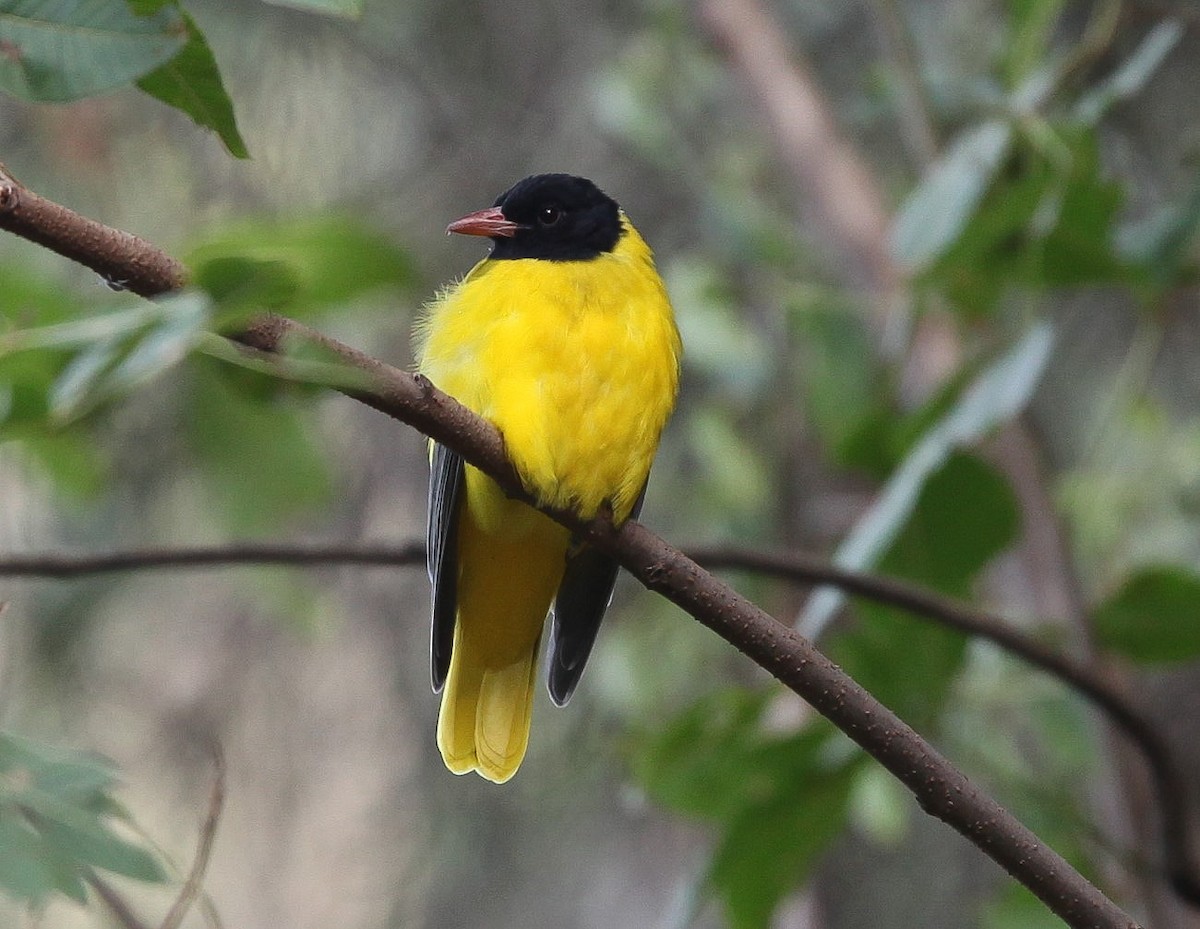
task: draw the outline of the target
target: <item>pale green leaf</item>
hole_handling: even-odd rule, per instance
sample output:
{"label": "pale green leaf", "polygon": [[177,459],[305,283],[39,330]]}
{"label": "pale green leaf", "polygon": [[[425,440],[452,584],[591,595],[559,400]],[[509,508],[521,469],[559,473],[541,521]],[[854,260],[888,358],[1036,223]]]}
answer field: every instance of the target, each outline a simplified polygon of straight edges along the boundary
{"label": "pale green leaf", "polygon": [[126,3],[111,0],[0,0],[0,90],[29,101],[70,101],[123,86],[172,59],[185,46],[187,27],[177,9],[167,7],[147,16],[136,15]]}
{"label": "pale green leaf", "polygon": [[1009,123],[993,119],[975,127],[955,141],[905,201],[895,219],[891,237],[892,254],[901,265],[913,272],[922,270],[947,250],[963,231],[1004,161],[1011,144],[1013,132]]}

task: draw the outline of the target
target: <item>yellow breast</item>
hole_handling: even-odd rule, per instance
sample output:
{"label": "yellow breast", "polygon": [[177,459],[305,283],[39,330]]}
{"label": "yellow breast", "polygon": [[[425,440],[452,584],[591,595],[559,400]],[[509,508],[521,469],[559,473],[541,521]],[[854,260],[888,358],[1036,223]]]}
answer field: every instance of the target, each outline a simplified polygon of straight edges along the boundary
{"label": "yellow breast", "polygon": [[496,425],[503,434],[509,454],[528,488],[543,502],[593,516],[607,500],[618,520],[627,516],[646,479],[662,427],[673,406],[678,387],[680,343],[668,298],[646,243],[622,214],[623,234],[614,251],[586,261],[559,262],[537,259],[485,260],[430,306],[419,336],[420,369],[439,387]]}

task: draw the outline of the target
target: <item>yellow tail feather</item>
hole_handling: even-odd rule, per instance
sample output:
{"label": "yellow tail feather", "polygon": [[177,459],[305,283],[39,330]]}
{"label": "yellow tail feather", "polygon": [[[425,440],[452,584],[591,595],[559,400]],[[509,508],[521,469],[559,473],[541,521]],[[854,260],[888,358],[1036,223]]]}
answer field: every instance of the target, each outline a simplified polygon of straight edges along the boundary
{"label": "yellow tail feather", "polygon": [[[457,775],[473,771],[494,782],[503,783],[514,775],[525,754],[528,743],[540,639],[550,603],[562,577],[569,534],[540,513],[508,499],[486,479],[480,480],[473,468],[467,468],[467,506],[460,522],[459,553],[461,570],[458,607],[451,661],[439,714],[437,741],[447,767]],[[482,520],[499,530],[490,532],[479,526]]]}
{"label": "yellow tail feather", "polygon": [[454,658],[443,695],[437,730],[438,745],[447,768],[457,775],[475,771],[488,780],[498,784],[505,782],[515,774],[527,750],[535,684],[537,646],[507,666],[499,669],[488,668],[473,660],[476,656],[465,652],[461,638],[456,635]]}

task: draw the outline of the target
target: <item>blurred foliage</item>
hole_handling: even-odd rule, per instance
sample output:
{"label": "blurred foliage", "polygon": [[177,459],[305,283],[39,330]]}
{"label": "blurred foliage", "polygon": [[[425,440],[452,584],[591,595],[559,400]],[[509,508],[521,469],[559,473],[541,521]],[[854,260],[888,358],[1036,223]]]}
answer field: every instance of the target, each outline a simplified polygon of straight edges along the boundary
{"label": "blurred foliage", "polygon": [[112,832],[111,820],[126,818],[111,792],[116,783],[116,771],[97,759],[57,752],[0,731],[0,887],[36,909],[54,893],[61,893],[83,904],[87,898],[86,884],[95,868],[147,882],[162,882],[166,876],[152,853]]}
{"label": "blurred foliage", "polygon": [[[1179,23],[1155,21],[1127,34],[1113,25],[1121,4],[1099,3],[1082,12],[1063,0],[1012,0],[987,6],[992,30],[969,24],[970,45],[926,42],[917,81],[941,149],[929,165],[896,152],[897,61],[868,73],[858,58],[842,112],[897,196],[890,252],[911,282],[914,307],[896,309],[880,335],[860,293],[838,279],[793,214],[785,180],[750,122],[727,134],[711,128],[745,107],[687,15],[670,3],[641,4],[575,104],[589,115],[589,145],[610,144],[654,181],[673,185],[636,220],[665,229],[655,241],[688,353],[680,409],[661,454],[646,513],[678,535],[831,548],[840,564],[910,579],[956,597],[996,596],[992,566],[1019,540],[1023,515],[1006,474],[980,446],[1014,418],[1045,425],[1052,491],[1066,516],[1101,647],[1137,665],[1176,665],[1200,657],[1200,532],[1200,406],[1174,383],[1155,389],[1154,374],[1181,316],[1195,316],[1200,179],[1188,168],[1175,196],[1152,196],[1108,142],[1184,39]],[[206,527],[225,536],[292,528],[330,507],[352,481],[335,427],[321,417],[322,386],[345,375],[321,357],[297,356],[286,384],[218,337],[264,309],[362,333],[402,301],[411,308],[420,281],[409,253],[374,226],[375,200],[297,216],[295,209],[194,224],[186,252],[193,288],[152,303],[60,285],[36,265],[6,260],[0,268],[0,438],[31,472],[64,496],[91,501],[102,523],[128,461],[110,440],[131,409],[168,426],[137,452],[153,483],[199,486]],[[823,720],[789,717],[776,690],[753,678],[734,690],[695,669],[720,660],[708,640],[672,640],[656,604],[597,657],[596,684],[624,724],[633,719],[631,775],[653,802],[704,824],[713,844],[693,880],[697,907],[711,895],[736,929],[770,926],[780,903],[817,875],[824,852],[837,842],[905,843],[912,802]],[[1076,698],[949,632],[825,590],[809,600],[799,622],[868,689],[952,753],[1094,880],[1109,852],[1084,798],[1101,751]],[[0,90],[30,103],[65,101],[135,86],[215,132],[233,156],[249,154],[208,39],[178,0],[53,4],[0,0]],[[112,831],[114,774],[108,766],[0,735],[0,887],[35,908],[56,894],[82,901],[90,869],[161,881],[154,858]],[[545,114],[519,94],[495,95],[487,63],[508,77],[538,53],[520,45],[506,61],[500,35],[443,61],[430,49],[415,80],[422,106],[399,110],[442,139],[443,153],[406,179],[403,199],[427,209],[425,187],[474,185],[478,106],[489,107],[513,134],[502,155],[535,163]],[[1081,330],[1064,307],[1102,292],[1126,301],[1136,335],[1103,360],[1068,364]],[[1053,923],[1028,893],[1008,886],[981,905],[977,922],[992,929]],[[798,3],[787,20],[826,69],[836,69],[833,7]],[[960,349],[944,377],[911,389],[923,324],[933,322],[951,331]],[[438,11],[377,9],[379,37],[414,32]],[[365,12],[361,0],[293,0],[280,4],[346,21]],[[307,193],[318,167],[289,139],[285,149]],[[768,583],[739,578],[758,597],[793,612],[796,603]],[[1034,623],[1045,620],[1018,594],[1001,603]],[[368,24],[373,56],[403,71]],[[461,76],[461,100],[443,85]]]}

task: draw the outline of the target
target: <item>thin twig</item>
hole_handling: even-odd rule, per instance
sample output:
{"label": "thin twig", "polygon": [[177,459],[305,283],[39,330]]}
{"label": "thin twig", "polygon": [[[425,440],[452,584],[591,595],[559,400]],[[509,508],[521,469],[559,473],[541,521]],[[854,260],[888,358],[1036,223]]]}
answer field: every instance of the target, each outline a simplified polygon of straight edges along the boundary
{"label": "thin twig", "polygon": [[106,904],[118,922],[126,929],[151,929],[132,910],[129,905],[119,893],[109,884],[95,873],[91,873],[87,877],[88,882]]}
{"label": "thin twig", "polygon": [[346,565],[392,567],[425,563],[425,544],[420,541],[413,541],[394,547],[357,547],[336,545],[242,544],[190,549],[154,549],[117,552],[99,555],[75,556],[57,554],[13,555],[0,558],[0,577],[39,577],[63,579],[110,573],[149,569],[199,569],[217,567],[263,565],[321,566]]}
{"label": "thin twig", "polygon": [[[923,809],[954,827],[1007,870],[1071,926],[1081,929],[1130,929],[1138,924],[987,794],[980,791],[941,754],[799,634],[773,618],[635,521],[616,527],[604,516],[585,522],[571,513],[542,508],[548,515],[619,562],[644,585],[674,602],[785,684],[833,722],[911,790]],[[422,376],[398,370],[293,321],[271,315],[243,336],[248,349],[269,358],[289,336],[309,341],[341,361],[361,368],[374,385],[370,390],[340,389],[343,393],[417,429],[456,452],[518,499],[530,500],[505,452],[503,439],[493,425],[469,411]],[[139,277],[147,243],[132,241],[125,281]],[[81,251],[82,243],[46,236],[34,239],[73,257]],[[160,279],[143,278],[126,286],[147,295],[171,288]],[[14,228],[5,211],[0,206],[0,228]],[[8,200],[22,192],[10,186]]]}
{"label": "thin twig", "polygon": [[910,30],[897,0],[874,0],[871,6],[884,48],[897,84],[896,94],[898,123],[914,163],[924,171],[936,158],[940,147],[929,93],[922,75],[918,56]]}
{"label": "thin twig", "polygon": [[219,744],[213,745],[214,774],[206,816],[201,828],[195,857],[191,869],[177,898],[161,924],[160,929],[178,929],[193,902],[201,891],[225,797],[225,782],[226,768],[223,752]]}

